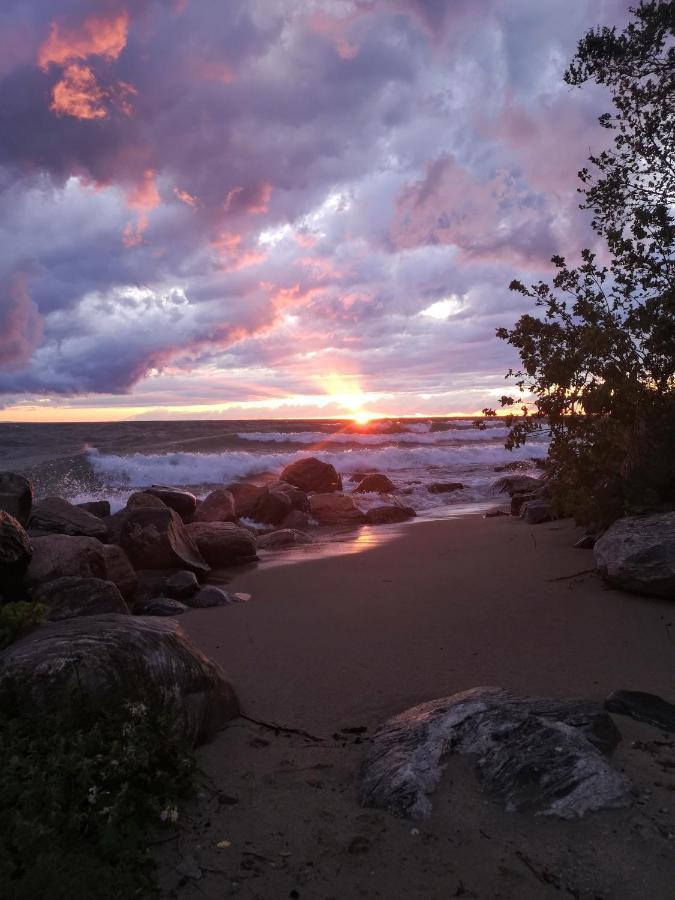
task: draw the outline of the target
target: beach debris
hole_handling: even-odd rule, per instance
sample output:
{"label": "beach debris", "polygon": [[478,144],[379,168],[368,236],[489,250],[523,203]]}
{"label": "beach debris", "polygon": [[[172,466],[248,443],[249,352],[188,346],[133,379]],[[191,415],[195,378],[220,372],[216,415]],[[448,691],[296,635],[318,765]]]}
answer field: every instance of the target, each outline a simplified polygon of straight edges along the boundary
{"label": "beach debris", "polygon": [[216,522],[207,523],[201,522],[195,522],[186,526],[187,532],[208,564],[216,568],[256,559],[256,539],[250,531],[232,523]]}
{"label": "beach debris", "polygon": [[[33,548],[30,540],[24,528],[16,518],[7,512],[0,510],[0,583],[3,593],[22,592],[22,583],[29,566],[33,553]],[[4,598],[9,600],[9,594]]]}
{"label": "beach debris", "polygon": [[131,494],[128,498],[126,504],[126,509],[147,508],[163,508],[167,506],[159,497],[144,491],[138,491]]}
{"label": "beach debris", "polygon": [[520,517],[528,524],[540,524],[548,522],[553,518],[550,505],[546,500],[540,499],[531,499],[525,501],[522,505],[520,511]]}
{"label": "beach debris", "polygon": [[130,611],[118,588],[112,582],[97,578],[85,578],[77,576],[64,576],[42,583],[33,592],[33,600],[47,608],[46,620],[57,621],[78,616],[87,616],[108,613],[116,613],[129,616]]}
{"label": "beach debris", "polygon": [[106,559],[104,545],[96,538],[73,536],[58,534],[52,534],[31,538],[33,553],[25,578],[26,584],[29,588],[39,584],[66,575],[85,577],[106,578]]}
{"label": "beach debris", "polygon": [[392,505],[384,505],[371,508],[365,514],[366,522],[371,525],[380,525],[401,522],[416,516],[415,510],[411,507]]}
{"label": "beach debris", "polygon": [[17,641],[0,654],[0,699],[7,688],[21,693],[19,699],[39,711],[68,703],[75,692],[85,691],[93,702],[102,706],[136,698],[140,686],[153,694],[158,712],[164,714],[176,737],[193,743],[208,739],[239,712],[237,699],[222,670],[196,647],[173,619],[107,614],[73,618],[43,625]]}
{"label": "beach debris", "polygon": [[350,496],[336,493],[317,493],[310,496],[310,511],[312,516],[320,525],[348,525],[363,524],[366,520],[365,515]]}
{"label": "beach debris", "polygon": [[631,783],[605,760],[620,740],[620,733],[601,705],[590,701],[519,697],[497,687],[480,687],[414,707],[387,721],[372,738],[362,771],[361,802],[405,817],[426,819],[432,810],[431,796],[441,780],[446,758],[450,753],[476,754],[478,778],[489,795],[511,810],[573,819],[591,811],[628,804]]}
{"label": "beach debris", "polygon": [[5,511],[15,518],[22,526],[27,526],[30,518],[34,496],[32,482],[27,478],[21,475],[9,472],[0,472],[0,511]]}
{"label": "beach debris", "polygon": [[168,597],[152,597],[137,604],[134,608],[134,614],[148,616],[170,616],[181,615],[191,608],[184,603],[176,599]]}
{"label": "beach debris", "polygon": [[269,550],[283,549],[303,544],[312,543],[312,538],[300,530],[289,528],[283,528],[258,537],[258,548]]}
{"label": "beach debris", "polygon": [[231,491],[224,488],[218,488],[207,495],[199,505],[193,517],[193,521],[204,522],[222,522],[233,521],[236,517],[234,496]]}
{"label": "beach debris", "polygon": [[119,536],[116,542],[124,549],[136,569],[186,569],[201,574],[209,572],[209,566],[201,554],[192,536],[178,514],[171,507],[160,508],[139,508],[121,511],[111,518],[115,520],[119,517]]}
{"label": "beach debris", "polygon": [[457,482],[435,482],[427,485],[427,492],[434,494],[449,493],[464,489],[464,484]]}
{"label": "beach debris", "polygon": [[310,457],[298,460],[285,467],[281,474],[281,479],[297,487],[306,492],[315,492],[324,494],[342,490],[342,479],[333,466],[314,457]]}
{"label": "beach debris", "polygon": [[108,530],[106,524],[99,518],[59,497],[48,497],[33,507],[29,525],[31,531],[43,533],[53,533],[96,538],[106,541]]}
{"label": "beach debris", "polygon": [[354,489],[354,493],[390,493],[395,492],[396,488],[392,481],[385,475],[378,473],[370,473],[359,479],[359,483]]}
{"label": "beach debris", "polygon": [[675,599],[675,511],[652,515],[628,517],[615,521],[596,542],[593,548],[598,572],[612,586],[631,592],[667,599]]}
{"label": "beach debris", "polygon": [[195,514],[197,507],[197,502],[196,498],[192,493],[172,487],[160,485],[153,485],[144,491],[160,499],[168,507],[172,509],[184,518],[188,518]]}
{"label": "beach debris", "polygon": [[82,509],[91,514],[101,519],[105,518],[111,514],[111,510],[110,501],[103,499],[99,500],[88,501],[76,504],[75,505],[76,507]]}
{"label": "beach debris", "polygon": [[605,708],[610,712],[631,717],[637,720],[645,722],[670,733],[675,733],[675,706],[656,695],[645,692],[625,690],[620,689],[610,693],[605,702]]}

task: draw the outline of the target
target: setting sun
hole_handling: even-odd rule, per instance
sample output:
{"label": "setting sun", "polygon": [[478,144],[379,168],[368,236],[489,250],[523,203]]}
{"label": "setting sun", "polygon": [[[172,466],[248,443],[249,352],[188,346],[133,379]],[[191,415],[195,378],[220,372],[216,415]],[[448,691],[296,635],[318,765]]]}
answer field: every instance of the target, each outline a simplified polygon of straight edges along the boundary
{"label": "setting sun", "polygon": [[373,419],[372,415],[365,411],[358,411],[354,413],[353,418],[354,423],[361,425],[366,425]]}

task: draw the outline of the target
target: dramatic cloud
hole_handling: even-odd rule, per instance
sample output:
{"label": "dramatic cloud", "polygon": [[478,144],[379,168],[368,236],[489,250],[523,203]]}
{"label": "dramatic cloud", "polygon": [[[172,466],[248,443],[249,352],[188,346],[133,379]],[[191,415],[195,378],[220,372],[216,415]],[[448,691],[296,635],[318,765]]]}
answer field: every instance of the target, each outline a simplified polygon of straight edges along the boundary
{"label": "dramatic cloud", "polygon": [[586,215],[578,209],[575,173],[607,136],[596,123],[608,100],[599,90],[571,91],[561,77],[581,35],[592,25],[624,21],[628,4],[622,0],[512,0],[233,0],[225,4],[212,0],[3,0],[0,16],[0,389],[6,407],[38,397],[74,406],[205,407],[241,402],[266,412],[290,402],[306,412],[320,410],[342,382],[372,398],[378,410],[428,413],[478,409],[498,393],[513,356],[494,337],[495,326],[512,322],[526,306],[505,288],[513,277],[542,278],[553,253],[573,254],[593,240]]}

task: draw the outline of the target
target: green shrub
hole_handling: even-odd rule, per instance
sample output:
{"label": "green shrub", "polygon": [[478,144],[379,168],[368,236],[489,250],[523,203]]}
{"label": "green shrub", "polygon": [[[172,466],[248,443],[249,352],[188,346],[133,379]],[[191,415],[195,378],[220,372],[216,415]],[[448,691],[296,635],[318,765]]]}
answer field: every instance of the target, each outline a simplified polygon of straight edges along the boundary
{"label": "green shrub", "polygon": [[0,651],[36,626],[40,624],[46,612],[46,606],[37,603],[24,601],[15,601],[0,606]]}

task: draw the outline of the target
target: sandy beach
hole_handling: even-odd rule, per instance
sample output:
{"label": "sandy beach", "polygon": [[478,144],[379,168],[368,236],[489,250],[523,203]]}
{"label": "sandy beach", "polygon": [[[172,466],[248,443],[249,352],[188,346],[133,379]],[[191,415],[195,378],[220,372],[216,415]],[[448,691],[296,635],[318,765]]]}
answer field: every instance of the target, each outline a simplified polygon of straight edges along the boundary
{"label": "sandy beach", "polygon": [[238,694],[246,717],[236,720],[198,754],[208,782],[200,799],[185,811],[181,832],[156,848],[163,897],[415,898],[486,897],[670,898],[675,877],[673,741],[654,727],[615,715],[623,739],[613,761],[635,784],[634,802],[629,808],[594,814],[573,822],[508,814],[481,794],[469,758],[451,759],[429,820],[418,824],[358,805],[358,775],[368,737],[386,718],[418,703],[481,685],[497,685],[522,694],[601,699],[617,687],[653,692],[673,701],[673,604],[608,590],[593,573],[593,554],[571,547],[580,532],[567,521],[531,526],[510,518],[485,519],[478,515],[406,526],[390,540],[372,545],[363,529],[364,552],[305,560],[291,565],[264,564],[235,575],[228,588],[252,594],[249,604],[189,612],[180,623],[200,648],[224,667]]}

